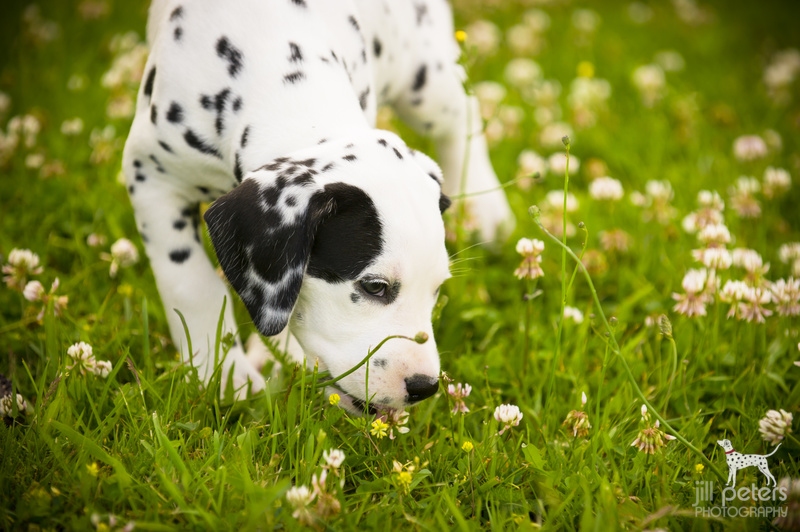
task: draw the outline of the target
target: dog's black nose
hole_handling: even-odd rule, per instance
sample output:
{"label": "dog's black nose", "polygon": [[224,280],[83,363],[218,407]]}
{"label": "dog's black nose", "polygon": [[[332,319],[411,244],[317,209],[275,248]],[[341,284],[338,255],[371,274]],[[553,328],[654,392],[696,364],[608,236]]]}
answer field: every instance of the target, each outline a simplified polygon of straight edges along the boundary
{"label": "dog's black nose", "polygon": [[408,394],[407,401],[410,403],[415,403],[423,400],[435,394],[439,388],[439,378],[416,374],[411,377],[405,379]]}

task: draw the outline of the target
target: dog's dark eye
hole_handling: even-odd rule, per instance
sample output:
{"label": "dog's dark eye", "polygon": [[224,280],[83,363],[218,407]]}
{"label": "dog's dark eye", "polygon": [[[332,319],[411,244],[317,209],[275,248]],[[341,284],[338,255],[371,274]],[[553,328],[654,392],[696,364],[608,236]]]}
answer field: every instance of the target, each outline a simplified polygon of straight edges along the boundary
{"label": "dog's dark eye", "polygon": [[384,297],[386,294],[387,283],[385,281],[377,280],[365,280],[360,282],[361,288],[368,294],[375,297]]}

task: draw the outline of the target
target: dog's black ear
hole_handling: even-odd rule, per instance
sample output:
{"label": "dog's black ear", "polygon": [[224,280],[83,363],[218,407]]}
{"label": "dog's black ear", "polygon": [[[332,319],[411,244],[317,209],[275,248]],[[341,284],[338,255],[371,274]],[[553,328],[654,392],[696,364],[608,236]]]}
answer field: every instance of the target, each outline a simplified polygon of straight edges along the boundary
{"label": "dog's black ear", "polygon": [[299,293],[317,228],[332,211],[333,205],[329,197],[322,191],[313,189],[313,181],[307,180],[292,188],[279,179],[277,183],[266,184],[249,177],[232,191],[216,200],[204,215],[219,262],[229,282],[242,299],[259,331],[266,336],[276,335],[285,328]]}
{"label": "dog's black ear", "polygon": [[310,170],[297,176],[285,172],[277,173],[263,170],[263,176],[246,178],[237,188],[216,200],[204,215],[209,233],[221,266],[229,282],[242,299],[259,331],[266,336],[273,336],[282,331],[287,324],[301,289],[305,273],[332,283],[355,279],[380,253],[382,248],[381,225],[375,206],[367,194],[358,187],[338,182],[318,187]]}

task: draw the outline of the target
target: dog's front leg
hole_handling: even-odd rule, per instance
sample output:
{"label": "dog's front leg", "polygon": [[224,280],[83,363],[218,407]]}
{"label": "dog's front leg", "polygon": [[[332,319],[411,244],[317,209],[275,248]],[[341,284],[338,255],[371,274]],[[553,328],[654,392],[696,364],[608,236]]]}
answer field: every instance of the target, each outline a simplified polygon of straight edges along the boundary
{"label": "dog's front leg", "polygon": [[[192,363],[197,369],[200,380],[208,384],[214,370],[216,332],[223,301],[228,298],[223,321],[222,335],[229,333],[237,334],[235,343],[222,361],[222,380],[224,388],[231,370],[237,398],[245,397],[249,380],[253,393],[265,389],[265,380],[246,359],[237,331],[230,294],[205,252],[200,233],[200,218],[197,202],[169,185],[147,177],[144,168],[134,168],[134,174],[142,177],[130,180],[129,191],[137,222],[165,309],[173,341],[185,363]],[[181,319],[174,309],[179,310],[184,316],[191,340],[193,354],[189,352],[187,339]]]}

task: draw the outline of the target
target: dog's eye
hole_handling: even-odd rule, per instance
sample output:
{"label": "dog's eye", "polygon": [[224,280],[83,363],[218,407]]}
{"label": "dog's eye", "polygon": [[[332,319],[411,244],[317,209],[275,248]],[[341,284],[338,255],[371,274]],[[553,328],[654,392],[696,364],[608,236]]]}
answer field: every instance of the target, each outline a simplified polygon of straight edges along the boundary
{"label": "dog's eye", "polygon": [[364,280],[360,282],[361,288],[368,294],[375,297],[383,297],[386,295],[387,283],[381,280]]}

